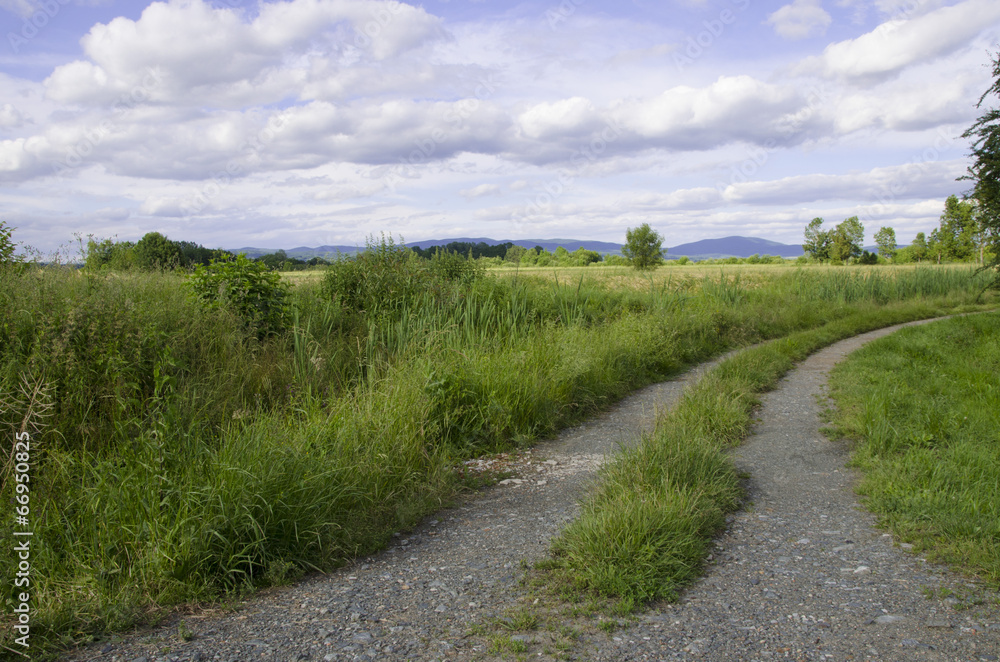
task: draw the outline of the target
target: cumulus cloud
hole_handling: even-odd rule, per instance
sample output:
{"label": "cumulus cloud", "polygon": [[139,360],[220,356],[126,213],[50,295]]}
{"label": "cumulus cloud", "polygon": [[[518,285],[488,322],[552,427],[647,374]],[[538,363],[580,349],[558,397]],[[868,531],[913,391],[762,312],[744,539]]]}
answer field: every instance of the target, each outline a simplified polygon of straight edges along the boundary
{"label": "cumulus cloud", "polygon": [[702,88],[683,86],[674,87],[651,99],[623,101],[612,108],[611,114],[617,125],[641,140],[648,146],[657,146],[672,149],[708,149],[736,141],[763,143],[774,139],[780,135],[779,127],[782,116],[800,107],[804,101],[791,86],[778,86],[762,82],[749,76],[742,75],[733,77],[721,76],[714,83]]}
{"label": "cumulus cloud", "polygon": [[794,0],[793,4],[786,5],[768,15],[767,23],[772,26],[777,34],[787,39],[797,40],[824,33],[826,29],[832,22],[832,18],[822,7],[820,0]]}
{"label": "cumulus cloud", "polygon": [[533,139],[570,135],[578,135],[592,131],[600,125],[600,120],[593,105],[588,99],[579,96],[551,103],[543,103],[530,108],[519,116],[518,123],[523,134]]}
{"label": "cumulus cloud", "polygon": [[834,43],[826,47],[822,55],[809,58],[799,67],[799,73],[812,73],[859,82],[884,80],[917,63],[928,61],[954,51],[968,44],[970,40],[981,32],[984,26],[1000,20],[1000,4],[992,0],[967,0],[957,5],[941,8],[913,18],[896,19],[885,22],[873,31],[854,39]]}
{"label": "cumulus cloud", "polygon": [[[106,24],[96,24],[80,42],[90,62],[80,61],[58,67],[46,82],[51,98],[67,102],[87,104],[106,104],[108,96],[139,84],[153,70],[163,79],[153,95],[156,101],[178,104],[201,105],[205,103],[268,103],[293,95],[309,80],[314,55],[336,58],[344,67],[360,60],[383,61],[447,36],[438,19],[419,8],[393,1],[305,0],[262,4],[259,14],[249,22],[241,10],[215,7],[200,0],[173,0],[150,3],[138,20],[118,17]],[[331,76],[329,65],[315,72],[320,79]]]}

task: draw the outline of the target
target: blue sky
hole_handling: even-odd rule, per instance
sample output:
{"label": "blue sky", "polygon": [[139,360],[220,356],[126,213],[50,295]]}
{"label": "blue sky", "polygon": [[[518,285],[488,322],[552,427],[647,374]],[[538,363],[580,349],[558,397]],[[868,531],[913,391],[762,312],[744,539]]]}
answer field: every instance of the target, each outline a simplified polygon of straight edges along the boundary
{"label": "blue sky", "polygon": [[799,244],[805,223],[819,215],[832,225],[857,214],[870,241],[880,226],[893,226],[901,243],[936,226],[946,196],[962,192],[969,144],[959,137],[980,113],[974,106],[990,82],[988,65],[1000,41],[1000,4],[994,0],[717,0],[509,2],[340,0],[119,2],[115,0],[0,0],[0,218],[18,228],[14,238],[48,253],[73,242],[74,234],[135,240],[150,230],[215,247],[363,244],[367,235],[388,232],[409,241],[441,237],[545,238],[566,237],[622,241],[627,228],[648,222],[665,236],[667,245],[739,233]]}

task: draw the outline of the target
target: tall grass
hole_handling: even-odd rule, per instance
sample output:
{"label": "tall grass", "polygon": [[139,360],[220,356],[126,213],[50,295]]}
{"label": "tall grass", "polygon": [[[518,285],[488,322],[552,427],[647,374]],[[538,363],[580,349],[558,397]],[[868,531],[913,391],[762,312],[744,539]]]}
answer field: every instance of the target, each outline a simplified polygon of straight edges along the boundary
{"label": "tall grass", "polygon": [[899,332],[862,348],[833,370],[830,393],[837,405],[834,422],[839,433],[855,441],[853,460],[864,476],[859,488],[867,506],[903,540],[936,559],[953,563],[996,584],[1000,584],[1000,389],[996,378],[1000,371],[1000,315],[988,314],[947,320]]}
{"label": "tall grass", "polygon": [[[876,290],[849,279],[782,270],[769,275],[722,273],[719,279],[640,279],[634,286],[606,279],[502,278],[462,271],[442,258],[429,273],[391,252],[384,258],[393,268],[375,277],[343,266],[324,282],[300,282],[291,293],[295,324],[282,336],[260,338],[224,309],[203,309],[188,293],[181,278],[170,274],[95,275],[60,269],[32,269],[0,275],[0,401],[12,404],[0,413],[0,425],[17,425],[22,378],[40,381],[53,395],[53,415],[40,423],[32,472],[36,582],[32,642],[47,641],[51,650],[137,621],[152,607],[214,597],[334,566],[378,548],[397,530],[440,506],[462,488],[451,468],[463,458],[543,437],[629,392],[729,348],[816,327],[856,311],[878,309],[881,296],[948,296],[950,303],[969,302],[978,290],[973,281],[944,270],[898,272]],[[664,505],[657,501],[634,516],[651,518]],[[14,562],[9,545],[0,558],[10,568]],[[9,499],[13,486],[4,484],[0,495]]]}

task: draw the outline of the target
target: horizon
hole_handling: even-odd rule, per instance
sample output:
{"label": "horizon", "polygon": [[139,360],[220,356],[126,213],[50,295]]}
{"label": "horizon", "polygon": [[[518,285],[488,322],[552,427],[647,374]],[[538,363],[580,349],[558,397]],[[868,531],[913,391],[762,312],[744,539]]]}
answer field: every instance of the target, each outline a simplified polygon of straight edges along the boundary
{"label": "horizon", "polygon": [[880,226],[894,227],[901,244],[936,227],[947,196],[964,192],[969,144],[960,136],[981,114],[975,104],[991,83],[988,55],[1000,44],[1000,3],[990,0],[793,0],[764,7],[745,0],[673,0],[640,8],[604,0],[441,2],[421,6],[377,0],[232,0],[211,4],[202,0],[0,1],[0,27],[7,38],[0,59],[0,183],[6,224],[19,228],[13,239],[48,254],[73,242],[74,233],[135,241],[150,230],[203,245],[286,246],[362,245],[374,227],[393,236],[589,236],[594,241],[623,242],[626,228],[648,223],[675,246],[705,236],[754,236],[795,246],[811,218],[823,217],[829,226],[859,215],[868,245]]}

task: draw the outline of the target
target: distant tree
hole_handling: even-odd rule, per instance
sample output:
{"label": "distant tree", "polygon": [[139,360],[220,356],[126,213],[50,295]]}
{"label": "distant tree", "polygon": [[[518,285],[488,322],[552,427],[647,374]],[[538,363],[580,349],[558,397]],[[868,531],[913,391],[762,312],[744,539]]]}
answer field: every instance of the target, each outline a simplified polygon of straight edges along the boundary
{"label": "distant tree", "polygon": [[821,227],[824,222],[822,218],[818,217],[812,220],[806,227],[804,235],[805,241],[802,246],[804,251],[810,257],[821,262],[830,258],[830,233],[822,230]]}
{"label": "distant tree", "polygon": [[896,249],[896,237],[894,229],[890,227],[882,227],[874,234],[874,239],[878,247],[878,252],[883,258],[890,259],[894,256]]}
{"label": "distant tree", "polygon": [[575,251],[569,255],[571,261],[574,266],[586,266],[590,264],[600,262],[602,259],[601,255],[596,251],[586,249],[581,246]]}
{"label": "distant tree", "polygon": [[0,269],[16,263],[20,260],[15,256],[17,245],[13,240],[12,235],[15,228],[8,226],[5,221],[0,221]]}
{"label": "distant tree", "polygon": [[940,218],[940,226],[937,231],[937,239],[941,255],[944,259],[958,261],[967,261],[973,259],[977,253],[976,238],[979,229],[975,203],[968,201],[960,201],[957,196],[953,195],[947,198],[944,211]]}
{"label": "distant tree", "polygon": [[211,260],[217,258],[236,257],[230,253],[221,249],[210,249],[194,242],[182,241],[176,242],[181,250],[182,258],[181,266],[188,267],[199,265],[205,265],[209,264]]}
{"label": "distant tree", "polygon": [[911,251],[911,255],[917,262],[921,262],[922,260],[927,258],[929,249],[925,233],[921,232],[918,232],[910,247]]}
{"label": "distant tree", "polygon": [[517,245],[512,245],[506,252],[504,258],[505,261],[517,264],[521,262],[522,256],[528,251],[524,247]]}
{"label": "distant tree", "polygon": [[894,263],[902,264],[911,262],[918,263],[927,258],[928,250],[926,235],[922,232],[918,234],[908,246],[897,247],[893,259]]}
{"label": "distant tree", "polygon": [[830,259],[846,262],[851,259],[859,258],[862,253],[862,245],[864,238],[864,228],[857,216],[849,218],[837,225],[830,234]]}
{"label": "distant tree", "polygon": [[857,259],[858,264],[865,265],[874,265],[878,263],[878,254],[863,250],[861,254]]}
{"label": "distant tree", "polygon": [[[980,251],[985,258],[985,247],[992,246],[992,259],[983,265],[997,272],[992,286],[1000,288],[1000,109],[991,108],[978,118],[974,124],[963,133],[963,137],[971,140],[971,151],[972,163],[963,179],[972,181],[973,187],[965,196],[976,201],[979,214],[979,240],[982,247]],[[976,104],[981,109],[988,96],[1000,97],[1000,53],[991,56],[993,82]]]}
{"label": "distant tree", "polygon": [[150,270],[175,268],[182,263],[182,254],[179,245],[158,232],[149,232],[136,243],[133,249],[135,263],[138,268]]}
{"label": "distant tree", "polygon": [[628,228],[626,234],[626,242],[622,249],[623,255],[631,260],[633,266],[639,270],[651,269],[662,263],[666,250],[662,247],[663,237],[650,227],[647,222],[636,228]]}

